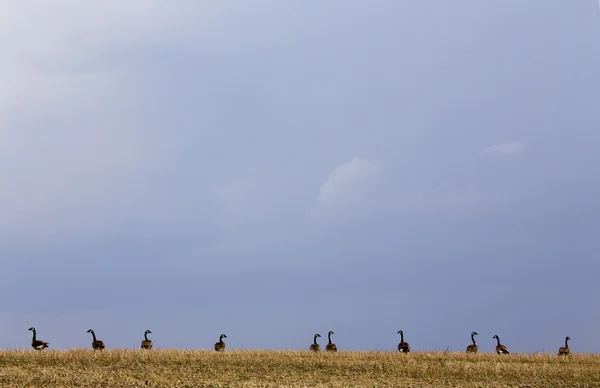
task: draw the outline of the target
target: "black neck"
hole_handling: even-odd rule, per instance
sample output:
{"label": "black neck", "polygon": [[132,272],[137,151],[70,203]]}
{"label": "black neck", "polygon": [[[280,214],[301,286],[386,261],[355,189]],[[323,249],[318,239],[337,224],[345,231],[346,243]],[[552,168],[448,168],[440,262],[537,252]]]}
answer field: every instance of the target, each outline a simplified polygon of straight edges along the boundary
{"label": "black neck", "polygon": [[315,335],[314,338],[314,344],[317,345],[317,335]]}
{"label": "black neck", "polygon": [[565,347],[568,347],[568,342],[569,338],[567,337],[565,340]]}
{"label": "black neck", "polygon": [[500,342],[499,338],[500,337],[496,336],[497,341],[497,345],[500,346],[501,345]]}
{"label": "black neck", "polygon": [[475,346],[476,344],[476,342],[474,338],[474,334],[471,334],[472,341]]}
{"label": "black neck", "polygon": [[33,335],[33,336],[32,340],[35,341],[36,341],[36,333],[35,328],[33,331],[32,329]]}
{"label": "black neck", "polygon": [[328,338],[329,344],[333,343],[331,341],[331,333],[332,332],[328,333]]}
{"label": "black neck", "polygon": [[402,331],[400,332],[401,338],[401,342],[404,342],[403,336],[403,332]]}
{"label": "black neck", "polygon": [[145,332],[144,334],[145,340],[148,340],[147,335],[149,333]]}
{"label": "black neck", "polygon": [[95,335],[94,331],[91,331],[91,333],[93,337],[93,341],[96,341],[97,340]]}
{"label": "black neck", "polygon": [[224,336],[222,335],[221,334],[220,339],[219,341],[222,342]]}

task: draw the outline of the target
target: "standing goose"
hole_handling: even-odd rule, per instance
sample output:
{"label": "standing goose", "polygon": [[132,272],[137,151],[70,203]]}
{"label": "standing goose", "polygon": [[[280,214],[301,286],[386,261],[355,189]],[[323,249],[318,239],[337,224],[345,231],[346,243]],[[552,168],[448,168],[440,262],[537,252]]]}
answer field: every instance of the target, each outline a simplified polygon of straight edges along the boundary
{"label": "standing goose", "polygon": [[224,351],[226,346],[226,344],[223,340],[223,338],[228,338],[225,334],[221,334],[219,340],[219,342],[215,343],[214,347],[215,351]]}
{"label": "standing goose", "polygon": [[478,346],[474,338],[475,335],[479,335],[478,334],[477,332],[472,332],[471,334],[472,344],[468,345],[466,349],[466,352],[469,353],[477,353],[478,351]]}
{"label": "standing goose", "polygon": [[401,335],[401,341],[398,345],[398,351],[401,352],[406,353],[410,352],[410,345],[406,342],[404,342],[403,332],[404,331],[400,330],[396,333]]}
{"label": "standing goose", "polygon": [[34,327],[30,327],[28,330],[33,332],[33,335],[31,345],[34,349],[40,351],[46,348],[47,347],[49,347],[49,343],[44,341],[37,340],[36,337],[36,330]]}
{"label": "standing goose", "polygon": [[146,330],[144,334],[144,338],[145,338],[141,343],[141,348],[144,349],[152,349],[153,343],[151,339],[150,341],[147,337],[147,334],[151,334],[152,333],[150,330]]}
{"label": "standing goose", "polygon": [[509,354],[509,352],[506,346],[501,344],[498,336],[494,334],[493,339],[497,339],[496,352],[499,354]]}
{"label": "standing goose", "polygon": [[320,346],[317,342],[317,338],[322,336],[319,334],[315,334],[313,344],[310,345],[310,351],[319,352],[320,350]]}
{"label": "standing goose", "polygon": [[565,340],[565,345],[564,347],[560,347],[558,353],[559,356],[563,355],[566,356],[570,354],[570,349],[568,345],[568,341],[571,340],[569,336],[567,336]]}
{"label": "standing goose", "polygon": [[93,337],[92,346],[93,349],[102,351],[105,347],[103,341],[99,340],[96,339],[96,336],[93,330],[91,329],[90,328],[87,332],[87,333],[91,333]]}
{"label": "standing goose", "polygon": [[328,336],[328,343],[326,346],[326,351],[333,352],[337,352],[337,347],[331,340],[331,335],[335,333],[333,331],[329,331]]}

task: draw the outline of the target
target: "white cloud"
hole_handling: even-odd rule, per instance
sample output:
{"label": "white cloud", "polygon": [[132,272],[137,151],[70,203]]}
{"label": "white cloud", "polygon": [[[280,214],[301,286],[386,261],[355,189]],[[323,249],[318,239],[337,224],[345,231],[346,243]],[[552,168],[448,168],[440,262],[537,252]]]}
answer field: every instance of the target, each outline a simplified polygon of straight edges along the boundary
{"label": "white cloud", "polygon": [[318,200],[318,204],[323,207],[339,206],[343,206],[355,204],[365,199],[376,180],[381,173],[382,165],[380,161],[371,161],[358,157],[354,157],[351,161],[344,163],[333,170],[326,182],[321,185]]}
{"label": "white cloud", "polygon": [[484,148],[484,153],[499,154],[510,154],[523,152],[525,147],[523,143],[519,141],[516,141],[503,144],[498,144]]}

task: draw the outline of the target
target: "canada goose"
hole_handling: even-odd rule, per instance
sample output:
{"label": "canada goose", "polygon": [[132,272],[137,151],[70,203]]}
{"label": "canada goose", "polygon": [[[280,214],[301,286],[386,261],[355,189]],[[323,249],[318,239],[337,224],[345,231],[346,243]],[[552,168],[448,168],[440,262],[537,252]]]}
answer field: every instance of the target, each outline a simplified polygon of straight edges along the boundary
{"label": "canada goose", "polygon": [[102,351],[105,347],[103,341],[97,340],[94,331],[91,329],[90,328],[87,332],[87,333],[91,333],[93,337],[92,346],[93,349]]}
{"label": "canada goose", "polygon": [[228,338],[225,334],[221,334],[219,340],[219,342],[215,343],[214,347],[215,351],[224,351],[226,346],[226,344],[223,340],[223,338]]}
{"label": "canada goose", "polygon": [[408,343],[404,342],[403,333],[402,329],[397,332],[398,335],[399,333],[401,337],[401,341],[398,345],[398,351],[401,352],[406,353],[410,352],[410,346]]}
{"label": "canada goose", "polygon": [[477,353],[478,351],[478,346],[474,338],[475,335],[479,335],[478,334],[477,332],[472,332],[471,334],[472,344],[467,346],[466,351],[468,353]]}
{"label": "canada goose", "polygon": [[49,347],[49,343],[47,342],[41,341],[36,339],[36,330],[34,327],[30,327],[28,330],[33,332],[33,335],[31,345],[34,349],[41,351],[47,347]]}
{"label": "canada goose", "polygon": [[151,334],[152,333],[150,330],[146,330],[144,334],[144,338],[145,338],[141,343],[141,348],[144,349],[152,349],[153,343],[151,339],[150,341],[147,337],[147,334]]}
{"label": "canada goose", "polygon": [[335,333],[333,331],[329,331],[328,336],[328,343],[326,346],[326,351],[333,352],[337,352],[337,347],[331,340],[331,335]]}
{"label": "canada goose", "polygon": [[509,352],[506,346],[501,344],[500,343],[499,337],[496,335],[495,336],[494,334],[493,339],[497,339],[496,352],[499,354],[509,354]]}
{"label": "canada goose", "polygon": [[568,345],[568,341],[571,340],[569,336],[568,335],[565,339],[565,346],[559,348],[558,355],[563,355],[565,356],[570,354],[570,350]]}
{"label": "canada goose", "polygon": [[312,351],[317,352],[321,351],[320,350],[320,346],[317,342],[317,338],[322,336],[319,334],[315,334],[314,336],[314,340],[313,344],[311,344],[309,349]]}

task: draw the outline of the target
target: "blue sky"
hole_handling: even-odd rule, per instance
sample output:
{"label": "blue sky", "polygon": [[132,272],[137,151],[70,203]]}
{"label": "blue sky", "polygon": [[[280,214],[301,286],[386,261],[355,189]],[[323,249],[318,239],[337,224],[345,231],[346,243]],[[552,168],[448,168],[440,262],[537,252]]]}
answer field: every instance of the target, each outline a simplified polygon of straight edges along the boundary
{"label": "blue sky", "polygon": [[596,1],[533,0],[279,1],[107,1],[93,5],[76,1],[37,1],[0,5],[0,257],[1,261],[0,347],[27,348],[32,324],[54,348],[90,347],[89,327],[110,347],[137,347],[149,328],[157,347],[208,348],[225,332],[231,348],[308,348],[314,334],[333,330],[339,349],[395,349],[401,328],[413,350],[465,349],[471,330],[479,332],[480,350],[493,351],[495,333],[512,351],[555,351],[569,334],[574,352],[600,352],[598,262],[600,127],[600,13]]}

